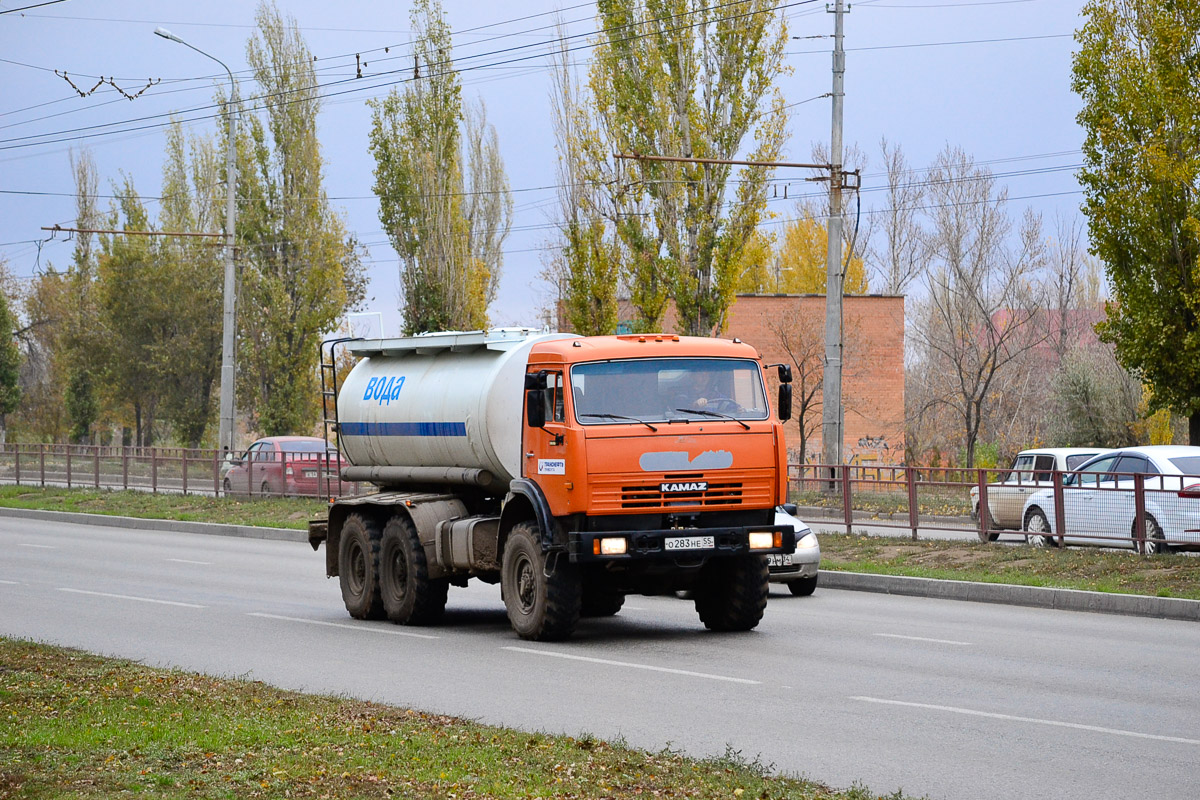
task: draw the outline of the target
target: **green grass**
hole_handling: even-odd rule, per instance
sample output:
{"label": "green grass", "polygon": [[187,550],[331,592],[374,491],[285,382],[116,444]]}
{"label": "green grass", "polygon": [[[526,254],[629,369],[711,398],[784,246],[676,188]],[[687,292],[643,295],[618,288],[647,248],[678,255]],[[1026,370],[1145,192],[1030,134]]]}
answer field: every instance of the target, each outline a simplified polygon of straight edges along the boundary
{"label": "green grass", "polygon": [[823,570],[838,570],[942,579],[1038,586],[1195,599],[1200,599],[1200,558],[1179,554],[1145,557],[1131,551],[1087,548],[1064,549],[1011,546],[965,541],[923,540],[916,542],[900,538],[857,536],[819,531]]}
{"label": "green grass", "polygon": [[147,492],[54,488],[33,488],[26,486],[2,485],[0,489],[0,506],[7,507],[66,511],[157,519],[168,519],[272,527],[305,529],[307,520],[325,515],[328,503],[314,498],[219,498],[199,495],[155,494]]}
{"label": "green grass", "polygon": [[717,759],[695,761],[671,750],[645,752],[595,739],[524,733],[421,712],[346,699],[297,694],[249,682],[154,669],[57,648],[0,638],[0,798],[301,798],[705,798],[861,800],[878,797],[860,786],[838,792],[813,782],[772,775],[770,768],[731,749]]}

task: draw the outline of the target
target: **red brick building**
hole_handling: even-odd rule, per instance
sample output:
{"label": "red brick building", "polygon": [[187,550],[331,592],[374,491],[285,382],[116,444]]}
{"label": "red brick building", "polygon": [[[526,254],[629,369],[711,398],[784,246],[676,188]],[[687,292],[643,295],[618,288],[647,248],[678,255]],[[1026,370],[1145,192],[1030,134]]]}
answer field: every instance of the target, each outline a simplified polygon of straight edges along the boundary
{"label": "red brick building", "polygon": [[[845,409],[843,448],[844,460],[854,463],[902,463],[904,455],[905,385],[904,362],[904,298],[900,296],[846,296],[844,303],[843,405]],[[821,295],[738,295],[731,309],[723,337],[741,339],[758,349],[766,364],[782,362],[792,364],[794,393],[793,418],[785,425],[791,457],[798,460],[803,438],[806,462],[821,460],[821,382],[823,377],[825,296]],[[624,300],[621,304],[619,332],[629,333],[633,310]],[[675,310],[669,305],[662,332],[677,333]],[[775,382],[772,370],[770,392],[775,396]],[[563,319],[559,330],[570,330]],[[808,435],[802,437],[801,424]]]}

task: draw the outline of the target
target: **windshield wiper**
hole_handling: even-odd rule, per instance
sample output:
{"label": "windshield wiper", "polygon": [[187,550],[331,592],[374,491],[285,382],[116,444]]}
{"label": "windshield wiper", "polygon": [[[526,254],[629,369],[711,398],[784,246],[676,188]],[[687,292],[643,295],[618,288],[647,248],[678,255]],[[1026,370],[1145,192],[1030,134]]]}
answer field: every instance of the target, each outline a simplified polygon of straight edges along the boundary
{"label": "windshield wiper", "polygon": [[718,412],[698,409],[680,408],[676,408],[675,411],[695,414],[726,419],[737,422],[746,430],[752,429],[746,422],[736,417]]}
{"label": "windshield wiper", "polygon": [[637,422],[645,425],[653,431],[658,431],[657,427],[644,420],[634,417],[605,413],[591,413],[587,414],[581,414],[578,416],[585,417],[611,419],[625,420]]}

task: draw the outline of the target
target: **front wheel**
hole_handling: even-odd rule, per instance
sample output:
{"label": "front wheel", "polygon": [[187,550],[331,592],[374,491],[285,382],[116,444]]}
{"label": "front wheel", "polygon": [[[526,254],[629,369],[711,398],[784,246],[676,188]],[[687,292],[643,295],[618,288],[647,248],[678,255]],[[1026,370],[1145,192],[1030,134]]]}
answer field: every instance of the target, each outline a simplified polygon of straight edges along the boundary
{"label": "front wheel", "polygon": [[[1164,533],[1161,527],[1153,517],[1147,514],[1145,518],[1145,527],[1144,540],[1141,544],[1142,552],[1147,556],[1168,554],[1172,551],[1170,546],[1166,542]],[[1135,524],[1135,538],[1136,536],[1136,522]],[[1135,541],[1135,547],[1139,544]]]}
{"label": "front wheel", "polygon": [[448,592],[448,581],[444,579],[430,579],[426,555],[413,524],[405,514],[397,514],[390,519],[383,530],[380,551],[380,587],[382,602],[388,619],[398,624],[411,625],[424,625],[436,622],[444,613]]}
{"label": "front wheel", "polygon": [[788,588],[793,596],[811,596],[815,591],[818,584],[819,574],[808,577],[798,579],[788,582]]}
{"label": "front wheel", "polygon": [[512,528],[504,547],[501,571],[502,592],[508,616],[514,629],[522,639],[541,641],[561,640],[570,636],[579,620],[581,611],[581,582],[578,570],[563,553],[543,553],[536,525],[527,521]]}
{"label": "front wheel", "polygon": [[1028,514],[1025,521],[1026,541],[1030,546],[1042,548],[1055,546],[1055,539],[1051,534],[1051,529],[1045,514],[1040,508],[1034,507]]}
{"label": "front wheel", "polygon": [[769,574],[766,557],[762,556],[744,555],[732,557],[710,559],[704,566],[693,592],[696,611],[705,627],[714,631],[727,632],[752,630],[760,622],[766,607],[769,590]]}
{"label": "front wheel", "polygon": [[[999,533],[994,530],[996,524],[989,513],[984,515],[985,519],[981,521],[978,536],[981,541],[986,543],[998,541]],[[976,505],[975,515],[978,520],[980,514],[980,509]]]}

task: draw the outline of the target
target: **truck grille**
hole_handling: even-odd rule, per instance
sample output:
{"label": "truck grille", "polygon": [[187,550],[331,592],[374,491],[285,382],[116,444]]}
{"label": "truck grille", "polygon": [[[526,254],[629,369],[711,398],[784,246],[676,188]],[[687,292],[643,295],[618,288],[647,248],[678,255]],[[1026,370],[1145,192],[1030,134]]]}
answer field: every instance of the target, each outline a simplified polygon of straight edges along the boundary
{"label": "truck grille", "polygon": [[[681,474],[649,476],[644,474],[596,476],[590,480],[588,513],[599,514],[686,510],[715,510],[732,507],[765,508],[774,505],[774,473],[769,470],[745,470],[730,474],[734,470],[728,470],[716,480],[711,476]],[[663,482],[707,481],[707,486],[703,490],[672,492],[660,491]]]}
{"label": "truck grille", "polygon": [[709,483],[707,489],[702,491],[662,493],[658,485],[622,486],[621,504],[623,509],[634,509],[700,505],[707,506],[735,505],[740,503],[743,495],[742,482],[734,483]]}

